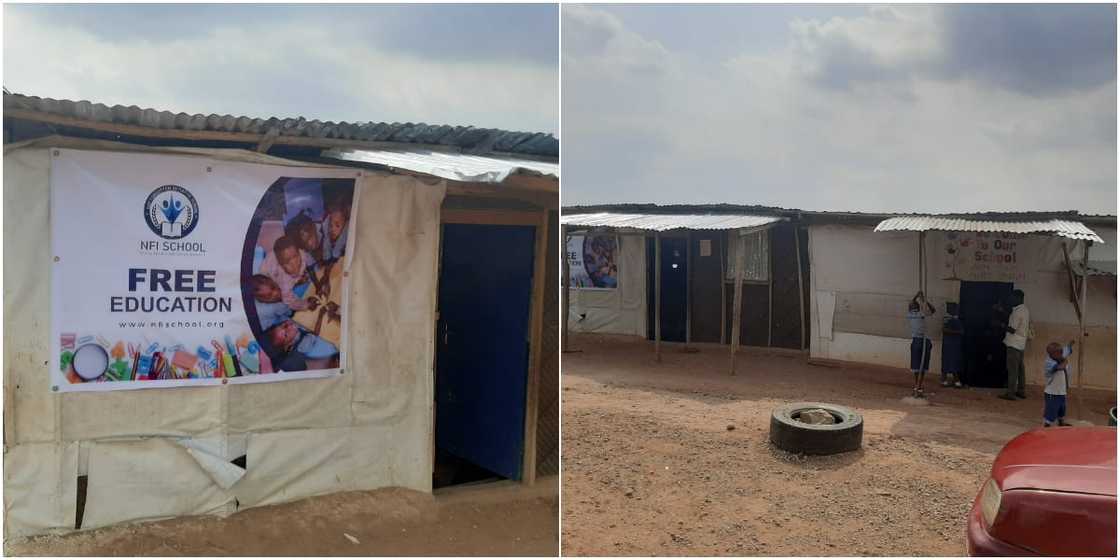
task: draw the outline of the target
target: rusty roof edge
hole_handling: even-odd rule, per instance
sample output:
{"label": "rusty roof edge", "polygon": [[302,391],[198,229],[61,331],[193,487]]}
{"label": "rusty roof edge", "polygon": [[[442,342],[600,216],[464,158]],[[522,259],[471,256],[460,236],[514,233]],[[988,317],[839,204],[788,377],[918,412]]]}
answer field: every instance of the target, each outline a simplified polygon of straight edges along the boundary
{"label": "rusty roof edge", "polygon": [[740,214],[745,213],[777,215],[799,219],[803,217],[844,218],[869,222],[904,217],[925,217],[1013,222],[1020,221],[1059,219],[1069,219],[1088,223],[1109,224],[1115,225],[1118,218],[1114,215],[1092,214],[1082,214],[1077,210],[1054,211],[992,212],[964,213],[929,213],[913,212],[905,213],[830,211],[819,211],[756,205],[709,204],[697,205],[678,204],[666,205],[635,203],[572,205],[562,207],[562,213],[581,214],[601,212],[622,213],[677,214]]}
{"label": "rusty roof edge", "polygon": [[430,125],[423,123],[376,123],[371,121],[359,123],[308,120],[304,117],[286,118],[255,118],[246,116],[189,114],[133,106],[107,105],[85,101],[60,100],[5,92],[3,96],[5,114],[18,112],[18,119],[47,122],[61,117],[69,120],[64,126],[95,129],[102,125],[126,126],[159,131],[162,137],[170,135],[183,138],[200,132],[263,136],[270,134],[283,139],[286,144],[299,143],[299,139],[306,138],[310,146],[325,142],[346,142],[357,147],[363,145],[412,147],[423,146],[434,151],[514,157],[539,157],[557,161],[559,156],[559,141],[551,134],[536,132],[519,132],[468,126]]}

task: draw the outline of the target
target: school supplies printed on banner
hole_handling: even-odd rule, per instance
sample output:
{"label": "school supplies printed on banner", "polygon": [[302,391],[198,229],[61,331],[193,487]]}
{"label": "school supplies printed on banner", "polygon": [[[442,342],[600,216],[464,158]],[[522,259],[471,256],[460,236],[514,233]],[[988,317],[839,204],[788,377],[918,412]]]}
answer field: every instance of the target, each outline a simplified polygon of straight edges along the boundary
{"label": "school supplies printed on banner", "polygon": [[52,390],[64,392],[278,381],[340,374],[345,363],[347,291],[344,267],[352,227],[356,172],[347,170],[285,167],[225,162],[182,156],[67,150],[52,150],[51,175],[51,222],[53,260],[51,280]]}

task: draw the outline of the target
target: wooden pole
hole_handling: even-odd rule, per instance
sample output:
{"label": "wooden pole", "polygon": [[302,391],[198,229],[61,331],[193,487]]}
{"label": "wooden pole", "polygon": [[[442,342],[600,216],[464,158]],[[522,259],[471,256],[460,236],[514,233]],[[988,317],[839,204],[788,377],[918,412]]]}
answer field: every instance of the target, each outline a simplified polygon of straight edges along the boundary
{"label": "wooden pole", "polygon": [[548,209],[541,211],[540,220],[536,230],[536,241],[533,280],[531,288],[530,355],[526,392],[526,408],[524,420],[524,440],[522,474],[522,483],[530,485],[536,482],[537,444],[537,428],[539,412],[539,395],[540,377],[543,364],[543,350],[542,346],[544,302],[548,246]]}
{"label": "wooden pole", "polygon": [[730,370],[730,375],[735,375],[735,363],[736,355],[740,342],[741,325],[742,315],[741,311],[742,303],[742,292],[743,270],[745,267],[745,242],[742,236],[738,234],[737,239],[736,274],[734,293],[732,315],[732,329],[730,345],[731,347]]}
{"label": "wooden pole", "polygon": [[1085,367],[1084,355],[1085,349],[1085,331],[1086,315],[1088,311],[1087,302],[1087,292],[1089,269],[1089,252],[1092,241],[1085,241],[1083,256],[1083,271],[1081,291],[1081,302],[1079,318],[1078,364],[1077,387],[1078,385],[1077,406],[1078,418],[1084,418],[1084,412],[1083,401],[1081,397]]}
{"label": "wooden pole", "polygon": [[923,299],[928,300],[926,277],[926,256],[925,231],[919,233],[919,269],[920,273],[919,282],[919,288],[923,293]]}
{"label": "wooden pole", "polygon": [[655,327],[655,353],[657,362],[661,361],[661,279],[661,253],[660,232],[655,232]]}
{"label": "wooden pole", "polygon": [[563,288],[562,299],[562,352],[570,352],[569,340],[570,288],[570,265],[568,251],[568,242],[567,227],[562,225],[561,228],[561,239],[563,244],[561,249],[562,261],[562,284]]}
{"label": "wooden pole", "polygon": [[772,347],[772,340],[773,320],[772,316],[773,310],[773,272],[772,239],[768,232],[766,236],[768,259],[768,268],[767,272],[768,280],[768,326],[767,347]]}
{"label": "wooden pole", "polygon": [[686,338],[685,343],[687,349],[691,342],[692,306],[691,288],[692,286],[693,264],[693,253],[692,249],[693,231],[686,231],[686,316]]}
{"label": "wooden pole", "polygon": [[720,278],[721,300],[721,316],[720,320],[721,332],[720,344],[727,344],[726,309],[726,275],[727,241],[730,235],[724,231],[720,243]]}
{"label": "wooden pole", "polygon": [[802,271],[799,235],[800,226],[795,226],[794,231],[797,269],[798,290],[799,300],[799,319],[798,323],[800,328],[800,339],[801,343],[800,347],[803,351],[805,347],[804,300]]}
{"label": "wooden pole", "polygon": [[918,284],[918,291],[922,291],[921,281],[922,271],[921,244],[921,233],[919,233],[918,242],[917,268]]}
{"label": "wooden pole", "polygon": [[1075,279],[1075,275],[1068,247],[1064,241],[1061,245],[1069,279],[1070,293],[1071,298],[1079,319],[1082,314],[1082,310],[1077,293],[1077,288]]}

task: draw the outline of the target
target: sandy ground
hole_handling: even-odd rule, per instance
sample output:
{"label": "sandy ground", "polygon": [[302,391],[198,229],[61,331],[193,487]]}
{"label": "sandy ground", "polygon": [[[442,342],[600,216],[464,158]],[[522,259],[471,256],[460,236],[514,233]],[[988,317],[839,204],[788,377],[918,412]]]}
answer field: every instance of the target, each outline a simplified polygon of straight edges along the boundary
{"label": "sandy ground", "polygon": [[511,483],[455,487],[430,495],[402,489],[341,493],[286,504],[244,510],[226,518],[197,517],[111,527],[62,536],[49,536],[6,543],[6,555],[67,556],[436,556],[480,555],[485,556],[556,556],[558,549],[558,480],[554,477],[539,480],[532,488]]}
{"label": "sandy ground", "polygon": [[[625,338],[583,335],[573,337],[571,347],[578,352],[564,354],[562,382],[563,469],[562,554],[567,555],[789,555],[964,555],[965,515],[996,454],[1009,439],[1041,422],[1041,389],[1030,387],[1028,401],[1008,402],[995,398],[998,390],[942,389],[927,379],[928,407],[905,404],[913,378],[907,370],[810,366],[802,356],[741,351],[735,377],[727,375],[728,351],[717,346],[700,346],[700,353],[686,353],[677,345],[665,345],[662,364],[655,363],[650,343]],[[797,457],[774,449],[767,442],[771,409],[781,403],[809,400],[852,406],[865,417],[863,450],[829,457]],[[1099,394],[1085,400],[1088,419],[1103,425],[1115,394]]]}

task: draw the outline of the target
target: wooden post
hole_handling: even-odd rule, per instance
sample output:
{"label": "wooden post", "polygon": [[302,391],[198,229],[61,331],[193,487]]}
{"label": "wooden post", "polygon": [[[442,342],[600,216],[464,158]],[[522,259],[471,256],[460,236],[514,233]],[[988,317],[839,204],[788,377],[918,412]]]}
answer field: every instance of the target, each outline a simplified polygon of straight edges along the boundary
{"label": "wooden post", "polygon": [[545,285],[547,281],[545,275],[547,260],[549,213],[546,209],[541,211],[540,222],[536,229],[536,240],[533,279],[531,289],[530,354],[526,392],[526,408],[524,422],[524,442],[522,472],[522,483],[531,485],[535,483],[537,460],[537,431],[539,411],[539,393],[540,379],[543,362],[542,344]]}
{"label": "wooden post", "polygon": [[568,255],[568,242],[567,227],[561,224],[561,237],[562,245],[561,249],[562,263],[562,275],[561,284],[563,287],[562,300],[562,352],[569,352],[569,335],[570,291],[570,265]]}
{"label": "wooden post", "polygon": [[727,344],[726,309],[726,276],[727,242],[730,234],[724,230],[720,244],[720,278],[721,300],[721,316],[720,320],[721,332],[721,337],[720,344]]}
{"label": "wooden post", "polygon": [[1061,246],[1063,251],[1064,261],[1066,265],[1069,281],[1071,301],[1072,301],[1079,319],[1082,314],[1082,310],[1077,293],[1077,288],[1075,278],[1076,277],[1067,245],[1064,241]]}
{"label": "wooden post", "polygon": [[799,225],[795,225],[794,232],[797,269],[798,290],[799,298],[799,318],[798,322],[800,329],[801,350],[805,350],[804,298],[801,259],[799,236]]}
{"label": "wooden post", "polygon": [[732,317],[732,329],[730,345],[731,346],[730,375],[735,375],[735,362],[737,350],[740,344],[741,322],[742,292],[743,270],[745,267],[745,242],[742,235],[737,235],[736,276],[734,290]]}
{"label": "wooden post", "polygon": [[661,362],[661,262],[661,255],[660,232],[655,232],[655,321],[655,353],[657,362]]}
{"label": "wooden post", "polygon": [[772,316],[773,310],[773,272],[772,239],[768,231],[766,238],[768,257],[768,268],[767,272],[768,280],[768,326],[767,347],[772,347],[772,338],[773,320]]}
{"label": "wooden post", "polygon": [[919,275],[919,288],[923,293],[923,299],[928,302],[929,296],[926,292],[928,287],[927,285],[926,270],[926,250],[925,237],[926,233],[923,231],[919,233]]}
{"label": "wooden post", "polygon": [[1089,271],[1089,252],[1092,241],[1085,241],[1083,256],[1083,272],[1081,290],[1081,301],[1079,317],[1078,366],[1077,385],[1078,389],[1077,396],[1077,404],[1078,418],[1084,418],[1084,409],[1082,397],[1083,378],[1085,369],[1085,363],[1084,359],[1085,353],[1085,331],[1086,315],[1088,311],[1087,302],[1087,291]]}
{"label": "wooden post", "polygon": [[691,334],[692,300],[691,293],[693,269],[693,253],[692,248],[693,232],[689,229],[686,233],[686,324],[686,336],[685,345],[686,349],[691,343]]}

